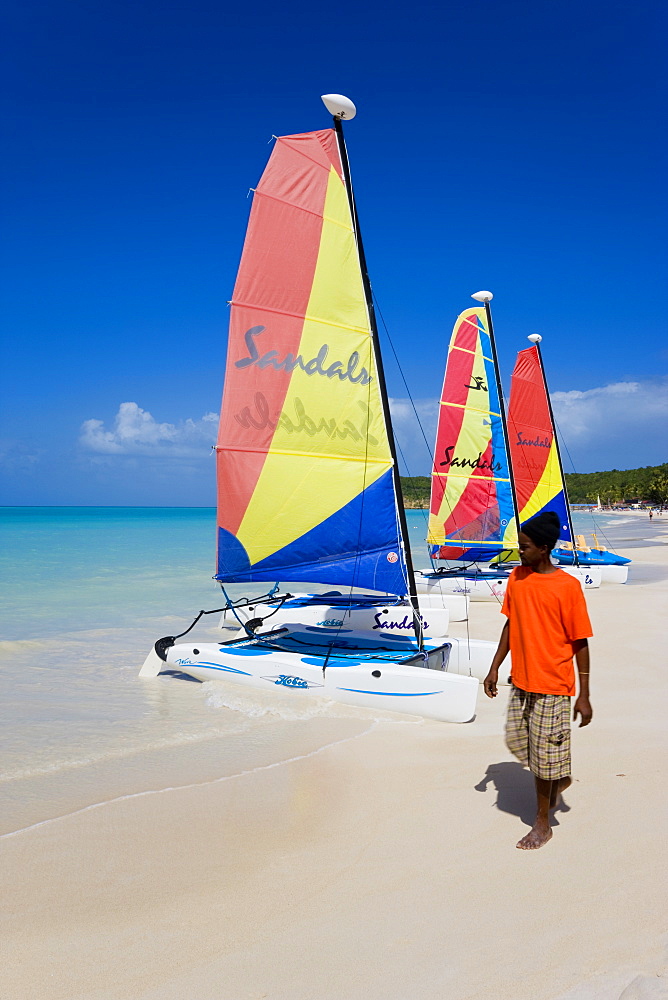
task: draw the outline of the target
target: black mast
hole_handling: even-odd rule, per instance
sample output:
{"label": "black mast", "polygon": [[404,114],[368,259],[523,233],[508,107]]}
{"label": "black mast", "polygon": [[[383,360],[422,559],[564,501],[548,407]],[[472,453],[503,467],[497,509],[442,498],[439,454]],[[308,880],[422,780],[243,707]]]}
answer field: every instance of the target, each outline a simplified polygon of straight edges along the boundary
{"label": "black mast", "polygon": [[371,287],[352,186],[349,163],[345,143],[341,118],[334,114],[333,119],[351,212],[359,259],[375,357],[377,375],[393,466],[393,478],[400,526],[403,538],[405,563],[408,576],[409,595],[413,611],[413,622],[417,641],[421,650],[423,642],[421,622],[411,553],[396,451],[379,340]]}
{"label": "black mast", "polygon": [[577,551],[569,501],[562,462],[553,411],[540,347],[541,335],[532,335],[529,339],[534,343],[536,348],[547,401],[549,414],[553,431],[553,435],[564,493],[567,518],[573,547],[574,562],[577,567],[580,565]]}
{"label": "black mast", "polygon": [[506,448],[507,460],[514,514],[518,536],[520,530],[519,513],[514,481],[504,401],[498,361],[490,304],[491,294],[484,299],[484,303],[492,352],[495,375],[504,439]]}

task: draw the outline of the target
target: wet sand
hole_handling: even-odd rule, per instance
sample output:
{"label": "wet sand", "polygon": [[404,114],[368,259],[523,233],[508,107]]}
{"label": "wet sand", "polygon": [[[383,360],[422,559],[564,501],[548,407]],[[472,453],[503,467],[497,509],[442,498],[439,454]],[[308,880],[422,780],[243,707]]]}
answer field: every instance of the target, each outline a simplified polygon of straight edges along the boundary
{"label": "wet sand", "polygon": [[[592,644],[592,725],[574,733],[574,783],[565,795],[565,808],[555,814],[553,839],[538,852],[514,849],[533,818],[533,779],[505,750],[502,735],[507,688],[493,703],[480,694],[477,721],[468,725],[376,723],[306,756],[214,782],[121,799],[0,839],[3,960],[0,969],[0,994],[12,1000],[184,1000],[346,1000],[436,998],[452,1000],[649,1000],[667,996],[665,900],[666,624],[668,620],[668,517],[645,534],[633,526],[623,551],[634,559],[631,583],[587,592],[595,634]],[[494,604],[472,607],[471,635],[495,639],[503,622]]]}

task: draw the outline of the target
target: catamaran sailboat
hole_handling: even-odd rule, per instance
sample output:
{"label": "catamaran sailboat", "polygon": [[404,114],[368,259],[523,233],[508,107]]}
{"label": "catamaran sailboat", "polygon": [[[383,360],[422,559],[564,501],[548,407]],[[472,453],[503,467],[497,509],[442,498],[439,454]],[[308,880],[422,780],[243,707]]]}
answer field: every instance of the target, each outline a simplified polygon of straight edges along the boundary
{"label": "catamaran sailboat", "polygon": [[554,551],[553,555],[562,568],[568,571],[576,564],[588,572],[600,570],[602,583],[614,583],[623,584],[627,582],[631,559],[622,556],[600,545],[596,533],[592,533],[594,542],[594,546],[587,546],[585,536],[581,534],[575,536],[575,541],[572,546],[562,542]]}
{"label": "catamaran sailboat", "polygon": [[292,620],[284,619],[288,600],[263,612],[251,598],[239,603],[254,608],[254,618],[239,616],[243,635],[218,642],[176,642],[186,635],[158,639],[140,674],[153,677],[163,668],[177,669],[201,680],[227,678],[252,687],[286,689],[303,698],[313,694],[360,706],[393,710],[454,722],[467,722],[474,717],[479,679],[488,669],[496,644],[460,640],[431,632],[417,597],[369,281],[350,178],[341,120],[355,116],[354,104],[336,94],[322,98],[334,118],[334,128],[278,138],[254,196],[244,248],[232,300],[225,383],[217,447],[218,503],[218,556],[216,577],[223,586],[281,580],[341,588],[337,596],[357,599],[360,589],[394,596],[403,604],[388,608],[388,597],[376,598],[381,606],[356,607],[357,616],[336,615],[337,601],[323,604],[289,608]]}
{"label": "catamaran sailboat", "polygon": [[583,538],[574,534],[572,519],[549,394],[539,345],[542,338],[535,333],[528,338],[533,346],[518,353],[512,377],[508,421],[511,460],[521,522],[547,509],[558,512],[561,523],[561,535],[552,555],[563,569],[579,578],[589,587],[605,582],[626,583],[629,559],[604,550],[591,551],[583,546]]}
{"label": "catamaran sailboat", "polygon": [[468,308],[456,318],[449,346],[440,405],[431,481],[431,498],[427,540],[436,568],[422,570],[417,576],[418,593],[436,594],[465,593],[473,600],[501,601],[507,585],[508,570],[501,567],[487,568],[493,557],[517,549],[517,516],[510,470],[502,397],[489,303],[491,292],[480,292],[472,296],[485,305]]}
{"label": "catamaran sailboat", "polygon": [[[553,509],[560,515],[566,540],[571,537],[570,519],[556,441],[540,369],[540,390],[533,370],[527,375],[526,351],[521,352],[512,375],[508,420],[505,416],[490,306],[492,292],[482,291],[473,295],[485,308],[469,308],[457,318],[450,343],[441,399],[433,469],[428,540],[433,561],[447,561],[445,566],[421,571],[417,577],[418,593],[466,593],[474,601],[502,600],[511,567],[501,560],[516,553],[518,524],[545,509]],[[566,567],[588,589],[600,586],[600,569],[588,566],[584,568]],[[543,461],[538,465],[520,441],[530,443],[536,420],[540,423]]]}

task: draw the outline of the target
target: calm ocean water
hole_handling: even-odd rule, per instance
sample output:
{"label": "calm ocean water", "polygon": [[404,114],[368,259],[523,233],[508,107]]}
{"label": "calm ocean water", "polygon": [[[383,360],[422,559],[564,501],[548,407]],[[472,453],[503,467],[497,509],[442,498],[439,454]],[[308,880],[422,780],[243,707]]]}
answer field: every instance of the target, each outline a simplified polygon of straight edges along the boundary
{"label": "calm ocean water", "polygon": [[[201,685],[168,677],[139,681],[138,670],[156,638],[184,631],[199,610],[221,607],[221,593],[214,580],[215,511],[207,508],[0,508],[0,604],[3,613],[0,646],[0,721],[2,736],[0,764],[0,835],[120,796],[225,777],[314,751],[329,743],[356,736],[373,724],[373,715],[323,702],[298,703],[293,696],[247,692],[225,681]],[[416,567],[428,566],[425,511],[408,511],[409,533]],[[622,535],[626,523],[638,529],[637,519],[602,517],[593,528]],[[202,640],[218,636],[213,615],[195,634]],[[576,531],[592,531],[591,516],[576,514]]]}

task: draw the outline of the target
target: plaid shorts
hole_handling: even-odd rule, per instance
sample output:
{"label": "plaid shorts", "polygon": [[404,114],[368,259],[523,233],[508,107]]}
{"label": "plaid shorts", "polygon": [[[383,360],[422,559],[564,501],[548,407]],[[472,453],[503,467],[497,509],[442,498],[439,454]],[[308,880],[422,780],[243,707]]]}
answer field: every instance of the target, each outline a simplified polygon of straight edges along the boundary
{"label": "plaid shorts", "polygon": [[569,776],[571,772],[570,696],[528,693],[511,685],[506,725],[506,744],[511,753],[530,769],[536,777],[547,780],[553,780]]}

